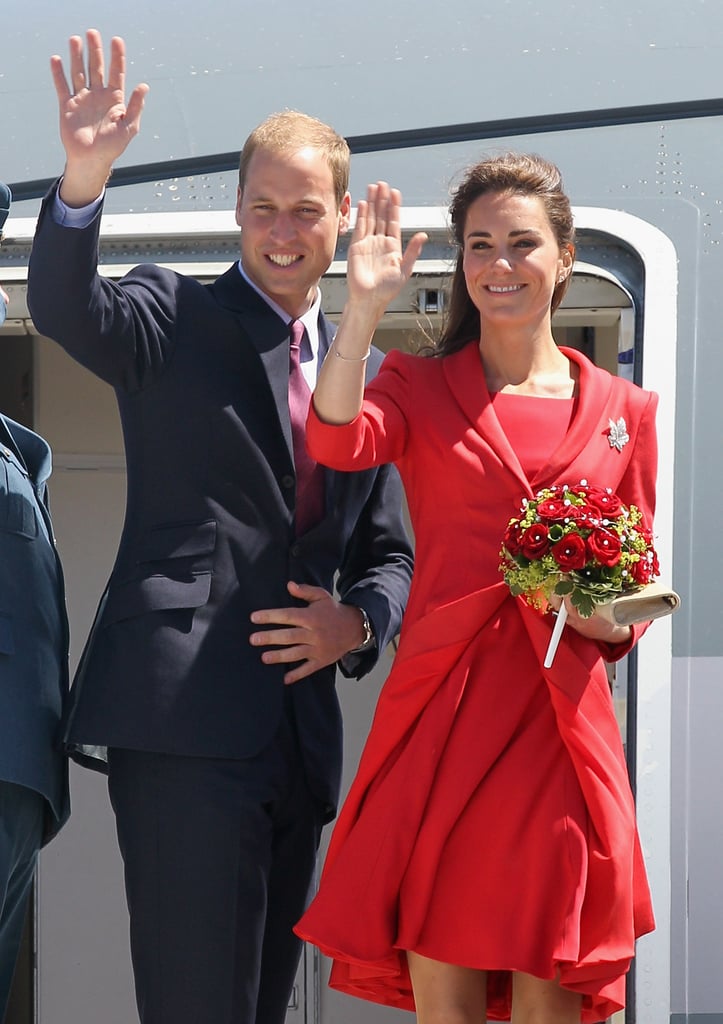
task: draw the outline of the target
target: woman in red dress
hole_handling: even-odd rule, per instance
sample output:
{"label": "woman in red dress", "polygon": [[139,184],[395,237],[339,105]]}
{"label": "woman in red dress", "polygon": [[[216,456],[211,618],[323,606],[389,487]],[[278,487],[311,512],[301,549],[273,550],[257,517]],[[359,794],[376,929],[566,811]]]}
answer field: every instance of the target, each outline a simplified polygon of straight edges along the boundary
{"label": "woman in red dress", "polygon": [[[482,162],[469,171],[452,199],[451,218],[459,251],[446,327],[431,358],[392,352],[365,392],[363,367],[372,335],[387,305],[408,278],[426,239],[416,234],[402,253],[398,193],[379,182],[360,205],[348,262],[349,298],[336,339],[320,375],[308,428],[309,448],[318,460],[343,471],[395,461],[403,477],[416,541],[416,569],[396,660],[379,701],[361,763],[333,835],[317,896],[296,930],[334,959],[330,984],[353,995],[416,1011],[420,1024],[479,1024],[486,1019],[543,1024],[593,1024],[622,1008],[635,939],[654,927],[623,750],[604,664],[629,652],[643,628],[614,626],[597,614],[581,619],[572,607],[552,668],[542,668],[553,620],[511,595],[498,570],[501,538],[522,497],[548,486],[583,481],[611,488],[652,522],[656,471],[655,396],[598,368],[578,352],[556,346],[550,320],[568,285],[574,258],[573,218],[557,169],[539,157],[510,154]],[[610,430],[623,419],[627,440]]]}

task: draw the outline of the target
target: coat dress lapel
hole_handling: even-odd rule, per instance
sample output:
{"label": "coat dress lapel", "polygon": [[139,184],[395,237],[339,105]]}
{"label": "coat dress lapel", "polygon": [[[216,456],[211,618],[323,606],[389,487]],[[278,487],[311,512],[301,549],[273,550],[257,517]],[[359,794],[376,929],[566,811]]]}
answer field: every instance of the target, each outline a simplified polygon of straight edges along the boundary
{"label": "coat dress lapel", "polygon": [[469,343],[462,350],[443,360],[443,371],[453,397],[477,432],[491,449],[499,464],[517,479],[521,495],[533,496],[530,485],[517,456],[500,425],[491,401],[477,343]]}
{"label": "coat dress lapel", "polygon": [[606,374],[598,374],[596,366],[572,349],[564,348],[560,350],[579,368],[579,396],[573,421],[561,442],[550,454],[547,464],[532,478],[528,478],[497,417],[487,386],[477,343],[471,343],[463,349],[443,361],[444,374],[453,396],[475,429],[486,442],[501,465],[518,481],[521,496],[531,497],[534,491],[571,473],[579,456],[589,448],[591,438],[599,432],[607,447],[604,427],[607,423],[607,408],[612,388],[612,379]]}
{"label": "coat dress lapel", "polygon": [[565,348],[560,350],[579,368],[578,398],[573,419],[559,446],[551,454],[549,461],[535,480],[536,489],[552,481],[579,483],[580,471],[575,474],[574,467],[580,456],[585,452],[585,462],[589,468],[591,459],[590,447],[598,434],[608,450],[607,437],[603,437],[598,425],[603,417],[608,406],[614,379],[606,373],[600,373],[595,365],[572,349]]}

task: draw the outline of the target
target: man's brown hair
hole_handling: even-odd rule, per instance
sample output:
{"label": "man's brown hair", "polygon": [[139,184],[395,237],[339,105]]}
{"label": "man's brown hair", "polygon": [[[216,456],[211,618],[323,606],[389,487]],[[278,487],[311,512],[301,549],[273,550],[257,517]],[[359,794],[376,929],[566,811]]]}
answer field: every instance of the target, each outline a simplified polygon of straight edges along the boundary
{"label": "man's brown hair", "polygon": [[292,152],[307,147],[311,147],[321,152],[331,169],[337,206],[339,208],[348,189],[350,168],[350,151],[346,140],[327,124],[306,114],[292,110],[272,114],[253,130],[246,140],[241,153],[239,167],[239,186],[243,192],[251,158],[259,148],[275,153]]}

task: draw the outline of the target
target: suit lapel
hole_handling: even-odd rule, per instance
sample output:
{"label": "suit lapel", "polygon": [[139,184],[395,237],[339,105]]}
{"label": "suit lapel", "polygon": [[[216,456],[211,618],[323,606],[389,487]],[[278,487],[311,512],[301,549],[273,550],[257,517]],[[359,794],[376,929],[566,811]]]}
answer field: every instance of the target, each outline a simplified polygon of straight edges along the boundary
{"label": "suit lapel", "polygon": [[251,313],[246,316],[239,314],[247,334],[254,345],[262,362],[288,452],[293,463],[293,447],[288,399],[289,359],[290,360],[288,327],[269,309],[266,316]]}
{"label": "suit lapel", "polygon": [[[239,272],[238,265],[234,264],[211,287],[219,304],[228,309],[237,317],[250,344],[256,352],[261,363],[291,465],[293,468],[293,446],[288,401],[289,351],[289,333],[287,325],[248,284]],[[335,333],[335,328],[322,313],[319,317],[319,340],[318,367],[323,362]],[[325,504],[327,514],[334,503],[334,488],[340,474],[325,467]]]}
{"label": "suit lapel", "polygon": [[211,286],[218,303],[233,312],[238,319],[248,340],[261,362],[266,380],[290,460],[293,465],[293,449],[288,404],[289,336],[287,325],[243,278],[235,264]]}

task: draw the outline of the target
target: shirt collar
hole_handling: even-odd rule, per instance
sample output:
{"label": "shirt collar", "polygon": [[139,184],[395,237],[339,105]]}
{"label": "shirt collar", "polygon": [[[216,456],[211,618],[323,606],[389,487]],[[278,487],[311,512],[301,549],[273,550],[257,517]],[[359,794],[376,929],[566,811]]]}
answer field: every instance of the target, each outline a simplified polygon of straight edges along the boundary
{"label": "shirt collar", "polygon": [[[319,349],[319,327],[318,323],[321,307],[321,293],[319,288],[317,287],[314,301],[308,310],[299,318],[305,327],[311,352],[312,359],[317,360]],[[266,303],[288,326],[293,318],[252,281],[244,270],[241,260],[239,258],[238,267],[243,278]]]}

